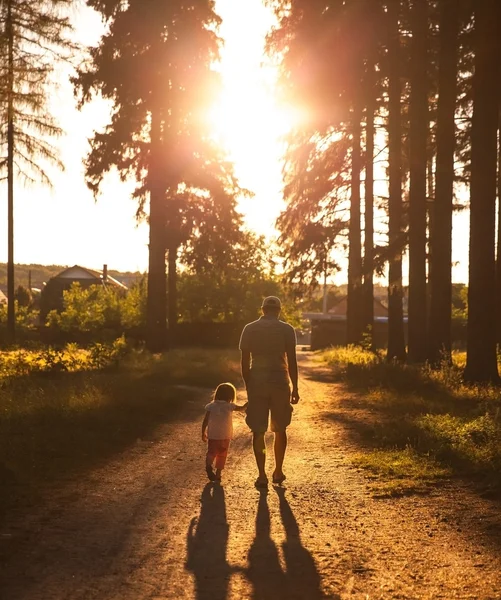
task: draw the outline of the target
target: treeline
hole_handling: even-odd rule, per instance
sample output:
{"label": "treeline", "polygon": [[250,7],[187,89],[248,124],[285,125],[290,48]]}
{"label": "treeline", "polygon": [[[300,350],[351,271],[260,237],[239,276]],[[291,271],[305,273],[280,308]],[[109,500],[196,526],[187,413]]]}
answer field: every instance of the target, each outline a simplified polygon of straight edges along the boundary
{"label": "treeline", "polygon": [[[460,200],[469,200],[470,210],[468,317],[466,379],[470,381],[498,381],[496,348],[501,312],[501,244],[495,240],[497,183],[501,41],[501,3],[497,0],[330,0],[320,1],[274,2],[279,24],[269,38],[270,50],[281,54],[284,90],[300,108],[302,119],[290,136],[285,181],[286,209],[278,220],[286,265],[291,281],[320,278],[335,268],[334,252],[348,242],[348,342],[357,343],[372,326],[373,272],[386,272],[389,283],[388,360],[439,363],[450,358],[452,302],[451,249],[453,212]],[[409,255],[408,347],[404,340],[403,297],[403,254]]]}
{"label": "treeline", "polygon": [[[40,289],[51,279],[69,266],[53,265],[27,264],[16,264],[15,269],[14,286],[16,289],[21,286],[27,289],[31,283],[32,288]],[[142,274],[138,272],[124,272],[113,270],[108,270],[109,275],[116,279],[128,287],[129,287],[141,278]],[[6,292],[7,288],[7,263],[0,263],[0,288]]]}

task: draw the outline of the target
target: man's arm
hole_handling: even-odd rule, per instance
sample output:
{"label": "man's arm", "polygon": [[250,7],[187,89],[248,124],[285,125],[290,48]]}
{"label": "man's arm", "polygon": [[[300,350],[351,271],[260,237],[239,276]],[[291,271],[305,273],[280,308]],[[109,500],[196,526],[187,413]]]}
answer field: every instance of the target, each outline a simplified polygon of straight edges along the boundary
{"label": "man's arm", "polygon": [[245,350],[241,350],[241,369],[242,377],[247,388],[249,380],[251,360],[251,356],[250,351]]}
{"label": "man's arm", "polygon": [[295,348],[287,351],[287,356],[289,376],[292,382],[292,386],[291,403],[296,405],[300,398],[298,390],[298,370],[296,353]]}
{"label": "man's arm", "polygon": [[293,328],[291,328],[291,337],[288,341],[286,349],[288,368],[289,376],[291,380],[292,385],[291,404],[297,404],[300,399],[298,389],[298,371],[296,351],[296,339],[295,332]]}

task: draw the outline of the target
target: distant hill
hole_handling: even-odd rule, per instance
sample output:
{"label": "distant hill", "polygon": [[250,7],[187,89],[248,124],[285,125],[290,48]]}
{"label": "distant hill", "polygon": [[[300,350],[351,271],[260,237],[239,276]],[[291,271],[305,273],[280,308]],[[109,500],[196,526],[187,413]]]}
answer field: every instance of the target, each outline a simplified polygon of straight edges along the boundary
{"label": "distant hill", "polygon": [[[29,275],[31,270],[31,287],[41,289],[46,282],[52,277],[56,275],[69,266],[55,265],[23,264],[15,264],[15,289],[20,285],[28,288],[29,282]],[[109,269],[108,273],[113,277],[128,287],[141,278],[143,274],[139,272],[122,272]],[[7,288],[7,265],[4,263],[0,263],[0,289],[6,293]],[[80,265],[85,267],[87,265]]]}

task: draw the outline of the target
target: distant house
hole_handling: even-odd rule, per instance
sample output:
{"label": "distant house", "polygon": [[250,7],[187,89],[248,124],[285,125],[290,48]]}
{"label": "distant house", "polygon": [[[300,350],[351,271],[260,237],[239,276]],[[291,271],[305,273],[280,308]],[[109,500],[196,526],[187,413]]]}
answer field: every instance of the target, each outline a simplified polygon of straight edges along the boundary
{"label": "distant house", "polygon": [[[347,308],[347,296],[342,296],[337,302],[327,313],[322,313],[318,312],[312,313],[304,313],[303,318],[311,321],[322,320],[346,320]],[[374,315],[375,321],[386,321],[388,318],[388,309],[381,301],[374,297],[373,303]]]}
{"label": "distant house", "polygon": [[108,275],[107,265],[103,265],[103,271],[98,271],[82,267],[77,264],[62,271],[47,282],[41,292],[40,305],[40,313],[41,321],[44,322],[47,315],[51,310],[63,310],[63,292],[70,289],[73,283],[79,283],[82,288],[87,288],[93,285],[101,285],[125,291],[127,291],[127,287],[122,283]]}
{"label": "distant house", "polygon": [[[304,313],[302,318],[310,320],[311,330],[311,348],[315,350],[334,345],[346,345],[346,340],[347,296],[343,296],[327,313]],[[374,314],[374,321],[372,334],[373,342],[376,347],[384,347],[387,342],[388,314],[388,309],[379,299],[374,298],[373,302]]]}
{"label": "distant house", "polygon": [[3,304],[7,304],[7,297],[3,291],[1,289],[0,292],[0,305]]}

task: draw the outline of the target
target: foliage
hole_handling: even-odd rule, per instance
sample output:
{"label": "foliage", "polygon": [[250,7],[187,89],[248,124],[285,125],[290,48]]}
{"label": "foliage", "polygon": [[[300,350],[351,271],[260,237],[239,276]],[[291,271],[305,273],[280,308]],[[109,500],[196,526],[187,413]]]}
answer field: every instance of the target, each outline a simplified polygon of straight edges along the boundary
{"label": "foliage", "polygon": [[109,286],[95,285],[83,289],[76,281],[70,289],[63,292],[63,309],[60,313],[54,310],[48,314],[46,322],[50,327],[58,328],[63,331],[82,331],[95,332],[104,329],[118,330],[122,327],[131,327],[142,324],[144,317],[144,284],[138,284],[127,293]]}
{"label": "foliage", "polygon": [[125,339],[123,336],[113,341],[111,344],[95,343],[89,349],[89,362],[94,368],[101,369],[111,366],[118,366],[119,362],[128,354],[128,347]]}
{"label": "foliage", "polygon": [[263,298],[269,295],[279,296],[283,303],[281,318],[296,326],[300,324],[300,316],[297,304],[290,293],[276,277],[266,276],[259,278],[246,277],[246,273],[244,269],[240,278],[227,279],[216,285],[208,273],[201,275],[186,273],[181,274],[179,281],[179,309],[180,321],[248,322],[256,319],[261,315],[260,308]]}
{"label": "foliage", "polygon": [[[219,20],[210,1],[199,2],[194,10],[179,1],[166,3],[141,0],[135,0],[125,3],[115,0],[104,3],[100,0],[87,0],[88,5],[101,13],[108,27],[98,46],[90,49],[90,61],[80,71],[74,82],[82,104],[90,101],[94,93],[99,93],[114,104],[113,117],[103,133],[96,133],[86,163],[87,180],[89,187],[97,193],[105,173],[115,166],[123,178],[133,175],[137,182],[136,195],[141,201],[140,210],[152,183],[151,176],[158,177],[160,173],[150,173],[150,168],[165,171],[162,185],[169,189],[170,195],[184,191],[177,187],[184,182],[189,189],[193,186],[205,189],[208,185],[200,185],[203,178],[207,184],[207,167],[216,171],[228,183],[227,165],[208,160],[215,155],[207,137],[206,111],[218,84],[218,75],[211,67],[218,57],[218,39],[215,33]],[[153,157],[158,163],[152,165],[152,114],[165,134],[161,140],[163,147],[162,157]]]}
{"label": "foliage", "polygon": [[[14,139],[13,151],[17,176],[29,182],[40,181],[45,184],[51,184],[45,165],[50,162],[62,168],[62,164],[48,138],[63,133],[48,109],[48,86],[57,63],[68,58],[69,54],[76,48],[67,35],[71,32],[69,17],[63,14],[72,5],[72,0],[48,0],[44,2],[33,2],[29,0],[6,0],[0,4],[0,26],[4,35],[0,44],[0,79],[4,91],[0,98],[2,126],[2,135],[0,139],[2,158],[0,166],[6,173],[7,165],[7,146],[8,140],[6,135],[9,99],[12,99],[12,108]],[[12,73],[9,72],[9,44],[13,52]]]}
{"label": "foliage", "polygon": [[274,273],[274,264],[264,238],[244,231],[238,237],[235,243],[228,245],[221,241],[217,247],[205,238],[194,241],[183,255],[183,261],[187,267],[179,275],[178,296],[180,321],[198,321],[237,322],[254,320],[260,313],[261,300],[268,295],[280,296],[284,302],[283,317],[297,321],[297,309],[293,296]]}
{"label": "foliage", "polygon": [[[38,323],[39,312],[28,306],[20,306],[16,300],[15,305],[16,327],[21,330],[26,330],[33,329]],[[7,323],[7,304],[0,304],[0,325],[4,327]]]}
{"label": "foliage", "polygon": [[[412,466],[405,467],[409,480],[424,480],[414,472],[422,462],[434,470],[437,466],[464,474],[481,475],[489,488],[499,485],[498,471],[501,465],[501,389],[488,385],[467,386],[463,381],[464,353],[453,353],[454,363],[444,362],[440,369],[432,369],[428,366],[419,367],[385,362],[382,356],[355,348],[326,350],[321,356],[331,367],[336,377],[341,379],[356,392],[357,408],[366,407],[374,417],[374,425],[361,427],[376,448],[375,452],[367,451],[359,462],[381,477],[389,475],[381,465],[390,463],[404,451]],[[350,407],[350,400],[345,400],[344,407]]]}
{"label": "foliage", "polygon": [[15,293],[15,299],[17,302],[19,307],[29,307],[32,302],[32,298],[31,291],[23,286],[19,285]]}

